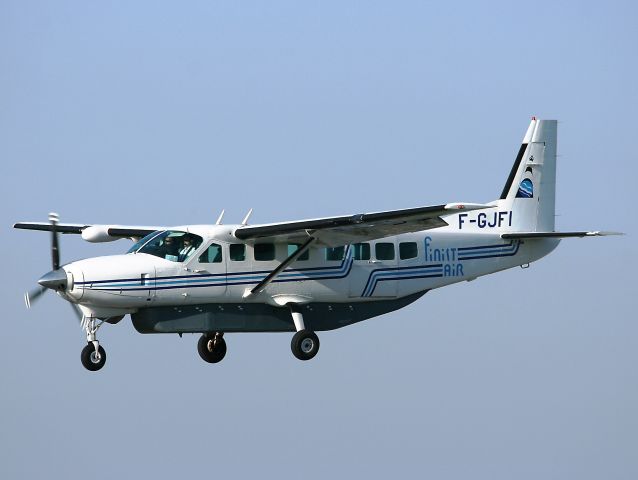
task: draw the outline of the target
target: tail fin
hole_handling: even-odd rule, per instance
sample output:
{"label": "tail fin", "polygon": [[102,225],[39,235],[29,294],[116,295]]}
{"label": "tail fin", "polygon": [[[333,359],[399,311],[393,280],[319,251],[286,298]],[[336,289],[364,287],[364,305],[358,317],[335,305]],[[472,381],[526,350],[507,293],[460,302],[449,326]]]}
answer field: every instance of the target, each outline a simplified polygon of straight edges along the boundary
{"label": "tail fin", "polygon": [[500,209],[510,210],[513,212],[511,230],[515,231],[536,232],[534,231],[550,232],[555,230],[555,195],[556,171],[557,120],[537,120],[534,116],[525,135],[511,171],[503,190],[500,199],[496,202]]}

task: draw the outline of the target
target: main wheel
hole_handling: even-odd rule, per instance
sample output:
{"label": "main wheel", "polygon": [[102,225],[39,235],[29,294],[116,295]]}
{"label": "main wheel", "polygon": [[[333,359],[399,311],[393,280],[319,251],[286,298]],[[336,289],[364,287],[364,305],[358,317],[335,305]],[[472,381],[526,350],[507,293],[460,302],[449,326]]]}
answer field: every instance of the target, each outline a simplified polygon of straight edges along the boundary
{"label": "main wheel", "polygon": [[291,349],[294,356],[300,360],[311,360],[318,352],[320,344],[318,336],[314,332],[307,330],[301,330],[294,335],[291,342]]}
{"label": "main wheel", "polygon": [[198,342],[198,353],[203,360],[209,363],[218,363],[223,359],[227,351],[226,343],[223,337],[219,338],[214,345],[214,338],[204,334],[200,338]]}
{"label": "main wheel", "polygon": [[104,349],[100,344],[98,347],[97,355],[93,343],[88,343],[83,349],[81,353],[81,361],[83,365],[87,370],[92,371],[96,371],[100,369],[105,365],[106,359],[106,354]]}

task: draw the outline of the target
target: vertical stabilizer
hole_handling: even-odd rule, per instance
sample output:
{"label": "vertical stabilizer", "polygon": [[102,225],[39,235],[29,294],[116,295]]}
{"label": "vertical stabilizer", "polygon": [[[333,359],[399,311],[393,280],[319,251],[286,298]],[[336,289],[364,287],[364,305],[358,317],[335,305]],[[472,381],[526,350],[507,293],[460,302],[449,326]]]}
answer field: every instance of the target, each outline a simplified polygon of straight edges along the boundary
{"label": "vertical stabilizer", "polygon": [[511,230],[531,232],[538,231],[554,231],[556,170],[557,120],[537,120],[534,116],[525,135],[511,171],[498,202],[499,208],[513,211],[513,219]]}

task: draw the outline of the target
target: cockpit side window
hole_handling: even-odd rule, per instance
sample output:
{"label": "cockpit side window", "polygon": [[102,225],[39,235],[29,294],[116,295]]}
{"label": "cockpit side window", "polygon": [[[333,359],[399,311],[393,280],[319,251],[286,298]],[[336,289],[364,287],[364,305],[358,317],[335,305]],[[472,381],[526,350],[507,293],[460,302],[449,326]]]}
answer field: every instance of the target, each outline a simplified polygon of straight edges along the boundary
{"label": "cockpit side window", "polygon": [[[174,262],[182,262],[187,260],[192,256],[202,243],[203,239],[196,235],[180,231],[164,231],[157,235],[153,236],[149,235],[150,238],[143,243],[137,242],[143,246],[133,253],[144,253],[159,257]],[[129,252],[133,252],[132,248]]]}

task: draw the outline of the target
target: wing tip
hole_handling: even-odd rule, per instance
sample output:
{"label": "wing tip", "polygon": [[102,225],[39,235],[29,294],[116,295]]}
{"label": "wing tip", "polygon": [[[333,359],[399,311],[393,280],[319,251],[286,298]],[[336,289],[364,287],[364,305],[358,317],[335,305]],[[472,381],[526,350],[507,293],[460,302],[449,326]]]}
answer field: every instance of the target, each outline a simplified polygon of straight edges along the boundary
{"label": "wing tip", "polygon": [[623,232],[611,231],[592,231],[586,233],[586,236],[623,236],[627,234]]}

